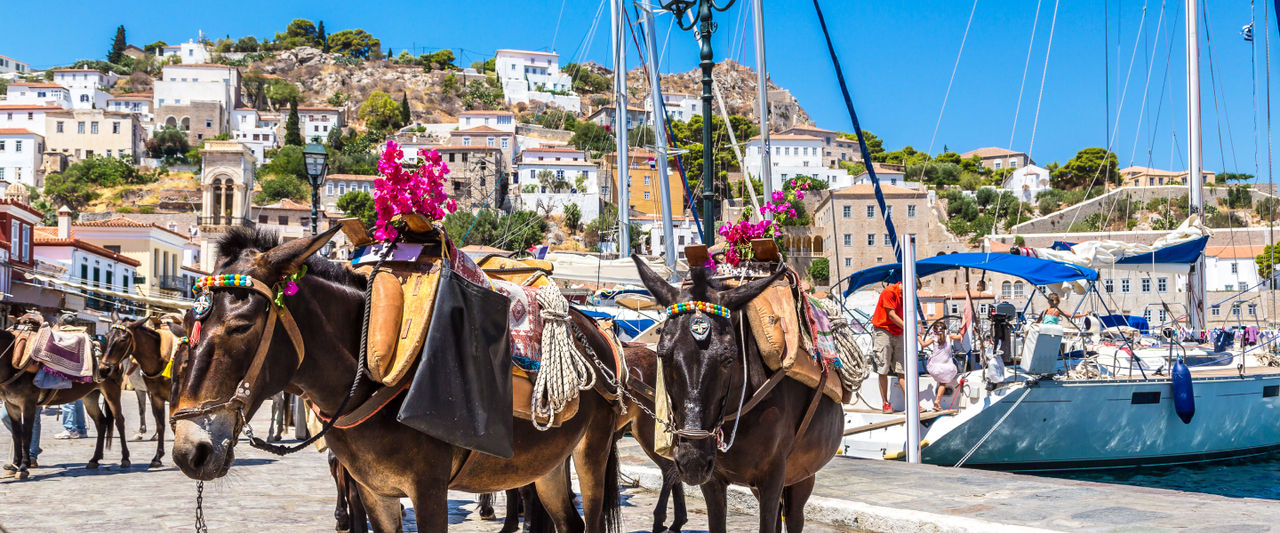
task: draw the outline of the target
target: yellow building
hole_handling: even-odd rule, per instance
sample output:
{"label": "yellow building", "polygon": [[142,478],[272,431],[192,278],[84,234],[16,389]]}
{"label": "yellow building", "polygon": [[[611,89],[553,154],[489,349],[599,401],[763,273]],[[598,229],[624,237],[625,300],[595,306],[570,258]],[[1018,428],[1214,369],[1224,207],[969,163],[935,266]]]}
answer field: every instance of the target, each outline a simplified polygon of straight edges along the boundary
{"label": "yellow building", "polygon": [[[663,163],[657,159],[655,151],[637,150],[628,150],[629,165],[628,170],[629,190],[629,202],[631,209],[644,214],[661,214],[661,191],[657,165]],[[678,173],[671,169],[669,173],[669,188],[674,214],[678,216],[683,214],[684,189]],[[611,184],[618,184],[617,153],[604,154],[604,168]],[[617,204],[618,198],[614,187],[610,187],[610,200]]]}
{"label": "yellow building", "polygon": [[138,293],[145,295],[163,297],[178,296],[189,290],[189,283],[184,281],[182,267],[197,264],[197,248],[187,236],[155,225],[136,221],[123,216],[97,221],[75,223],[73,227],[76,237],[139,262],[136,272],[142,279],[136,283]]}
{"label": "yellow building", "polygon": [[144,146],[145,132],[134,114],[97,109],[76,109],[49,112],[46,116],[46,151],[61,153],[68,158],[76,161],[95,155],[111,157],[140,157]]}

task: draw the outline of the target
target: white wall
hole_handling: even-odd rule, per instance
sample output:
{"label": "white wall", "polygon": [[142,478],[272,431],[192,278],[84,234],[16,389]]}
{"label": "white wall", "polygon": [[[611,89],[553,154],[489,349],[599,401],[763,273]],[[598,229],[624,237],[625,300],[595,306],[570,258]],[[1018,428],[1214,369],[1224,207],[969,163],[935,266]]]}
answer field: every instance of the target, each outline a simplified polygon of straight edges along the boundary
{"label": "white wall", "polygon": [[[823,166],[822,143],[820,139],[815,138],[811,140],[771,139],[771,175],[774,190],[781,190],[786,181],[802,175],[816,178],[826,181],[832,189],[847,187],[853,184],[853,178],[844,169],[832,169]],[[744,155],[746,171],[755,179],[761,177],[761,142],[758,138],[749,141]]]}
{"label": "white wall", "polygon": [[576,95],[554,95],[550,91],[572,91],[572,78],[559,70],[558,55],[514,50],[499,50],[495,57],[495,69],[503,87],[506,104],[535,101],[551,103],[575,112],[580,111],[580,98]]}
{"label": "white wall", "polygon": [[0,129],[25,129],[40,135],[45,135],[47,129],[46,112],[55,109],[37,108],[26,106],[19,106],[8,110],[5,105],[0,105]]}
{"label": "white wall", "polygon": [[[1222,258],[1206,256],[1206,289],[1210,291],[1237,291],[1243,288],[1252,288],[1261,281],[1257,268],[1256,259],[1252,257],[1236,258]],[[1237,272],[1232,272],[1232,264],[1234,264]]]}
{"label": "white wall", "polygon": [[34,87],[10,84],[7,88],[5,105],[37,105],[44,106],[51,105],[63,108],[71,108],[71,99],[70,92],[65,88]]}
{"label": "white wall", "polygon": [[0,143],[4,143],[0,150],[0,180],[11,182],[17,182],[35,187],[43,186],[36,177],[36,170],[40,168],[41,156],[44,147],[43,138],[34,134],[0,134]]}

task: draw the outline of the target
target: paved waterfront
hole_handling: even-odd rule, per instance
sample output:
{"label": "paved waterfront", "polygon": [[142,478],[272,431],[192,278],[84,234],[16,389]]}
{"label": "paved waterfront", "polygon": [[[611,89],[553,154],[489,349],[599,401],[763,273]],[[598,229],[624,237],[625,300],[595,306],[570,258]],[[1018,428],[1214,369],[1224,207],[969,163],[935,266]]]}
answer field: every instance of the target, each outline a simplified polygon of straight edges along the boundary
{"label": "paved waterfront", "polygon": [[[133,468],[119,469],[119,441],[106,454],[101,468],[95,471],[83,468],[93,450],[94,438],[65,441],[51,438],[62,429],[52,415],[43,415],[43,437],[40,464],[29,481],[0,480],[0,526],[11,532],[109,532],[151,530],[191,530],[194,518],[195,482],[180,473],[166,455],[164,468],[145,469],[155,450],[155,442],[129,442]],[[205,512],[210,531],[268,531],[315,532],[332,531],[335,491],[323,454],[307,451],[280,459],[242,444],[237,447],[237,461],[226,478],[205,485]],[[500,529],[500,523],[478,519],[474,494],[450,492],[451,531],[490,532]],[[624,532],[649,531],[656,495],[641,488],[629,488],[624,492],[623,515]],[[706,528],[706,516],[701,501],[690,499],[690,532]],[[757,522],[753,514],[732,514],[730,531],[754,531]],[[132,394],[126,394],[127,431],[131,436],[139,426]],[[9,435],[0,429],[0,456],[7,460],[11,455]],[[806,531],[836,533],[850,530],[816,524]],[[266,433],[265,416],[258,417],[253,426],[261,435]],[[417,531],[410,522],[405,530]]]}

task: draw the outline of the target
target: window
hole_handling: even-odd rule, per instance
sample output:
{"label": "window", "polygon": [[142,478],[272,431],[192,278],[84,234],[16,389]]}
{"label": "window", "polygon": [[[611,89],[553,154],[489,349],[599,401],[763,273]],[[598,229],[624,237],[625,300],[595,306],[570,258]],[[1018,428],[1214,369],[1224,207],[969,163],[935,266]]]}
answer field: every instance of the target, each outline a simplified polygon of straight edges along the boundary
{"label": "window", "polygon": [[259,224],[267,224],[269,220],[269,219],[268,215],[263,214],[265,215],[259,215],[258,220]]}
{"label": "window", "polygon": [[916,215],[916,205],[908,205],[907,208],[907,216],[910,218],[914,218]]}
{"label": "window", "polygon": [[468,136],[464,136],[462,140],[463,142],[463,146],[471,146],[471,138]]}
{"label": "window", "polygon": [[851,258],[844,258],[844,266],[847,267],[852,267],[852,262]]}
{"label": "window", "polygon": [[59,133],[63,133],[64,131],[64,122],[62,121],[57,121],[55,125],[56,127],[56,132]]}
{"label": "window", "polygon": [[1021,297],[1025,296],[1025,284],[1021,281],[1016,281],[1013,286],[1013,297]]}
{"label": "window", "polygon": [[889,234],[885,233],[887,234],[883,234],[883,239],[885,247],[886,246],[892,246],[893,244],[890,238]]}
{"label": "window", "polygon": [[77,124],[77,133],[80,134],[84,134],[85,132],[85,122],[81,121],[80,120]]}
{"label": "window", "polygon": [[334,186],[332,182],[326,184],[326,194],[332,196],[334,193]]}
{"label": "window", "polygon": [[508,149],[509,147],[509,138],[504,137],[501,141],[501,148],[504,149]]}
{"label": "window", "polygon": [[278,224],[281,225],[288,225],[288,217],[285,215],[278,215],[277,220],[278,218]]}
{"label": "window", "polygon": [[1168,278],[1166,277],[1157,278],[1157,291],[1161,293],[1167,292]]}
{"label": "window", "polygon": [[[867,246],[875,246],[875,234],[867,234]],[[850,244],[845,244],[848,245]]]}
{"label": "window", "polygon": [[99,133],[98,123],[97,121],[93,121],[92,123],[91,121],[91,129],[90,127],[91,134],[95,134],[95,135]]}
{"label": "window", "polygon": [[1230,271],[1233,275],[1234,274],[1238,273],[1238,263],[1234,262],[1233,261],[1230,265]]}
{"label": "window", "polygon": [[1105,292],[1109,294],[1114,293],[1114,280],[1110,279],[1105,279],[1103,283]]}
{"label": "window", "polygon": [[213,127],[211,119],[206,119],[206,128],[211,128]]}
{"label": "window", "polygon": [[852,246],[852,235],[850,234],[844,234],[843,237],[843,245],[846,246]]}
{"label": "window", "polygon": [[490,136],[486,140],[488,148],[489,147],[494,147],[495,145],[495,141],[494,137]]}
{"label": "window", "polygon": [[644,191],[643,194],[643,199],[647,201],[651,199],[651,195],[650,191]]}
{"label": "window", "polygon": [[1012,282],[1005,280],[1001,285],[1001,298],[1011,298],[1013,293],[1012,286]]}
{"label": "window", "polygon": [[875,205],[867,205],[866,208],[866,217],[869,218],[874,218],[875,209]]}
{"label": "window", "polygon": [[90,100],[88,95],[86,94],[80,96],[80,102],[84,103],[88,103]]}
{"label": "window", "polygon": [[112,126],[112,134],[119,134],[120,132],[120,122],[118,121],[113,121]]}
{"label": "window", "polygon": [[1255,303],[1252,303],[1248,304],[1248,315],[1251,316],[1256,316],[1257,314],[1257,304]]}
{"label": "window", "polygon": [[7,143],[3,140],[0,140],[0,152],[6,151],[5,150],[5,143]]}
{"label": "window", "polygon": [[957,303],[953,302],[949,304],[949,314],[956,315],[960,313],[959,304]]}
{"label": "window", "polygon": [[851,218],[852,214],[852,206],[842,206],[842,217],[848,219],[846,218]]}
{"label": "window", "polygon": [[1140,292],[1145,294],[1151,292],[1151,282],[1150,278],[1142,278],[1140,281],[1140,288],[1141,286]]}
{"label": "window", "polygon": [[1121,288],[1120,292],[1123,294],[1127,294],[1130,293],[1130,281],[1127,277],[1121,280]]}
{"label": "window", "polygon": [[1219,305],[1214,305],[1210,307],[1210,312],[1212,316],[1220,316],[1221,310]]}
{"label": "window", "polygon": [[646,187],[651,185],[651,177],[649,176],[644,176],[643,179],[643,183]]}
{"label": "window", "polygon": [[1241,303],[1237,302],[1232,304],[1232,315],[1238,317],[1240,314],[1240,304]]}
{"label": "window", "polygon": [[1152,311],[1150,308],[1146,308],[1143,312],[1143,318],[1149,322],[1152,320]]}

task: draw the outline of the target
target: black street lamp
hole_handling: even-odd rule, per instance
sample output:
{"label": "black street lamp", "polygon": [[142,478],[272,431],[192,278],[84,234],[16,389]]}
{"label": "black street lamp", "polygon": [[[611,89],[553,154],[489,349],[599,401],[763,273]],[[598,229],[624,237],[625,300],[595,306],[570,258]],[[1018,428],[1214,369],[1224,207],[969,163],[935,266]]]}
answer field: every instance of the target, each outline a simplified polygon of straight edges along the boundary
{"label": "black street lamp", "polygon": [[[713,10],[723,12],[733,5],[736,0],[728,0],[724,5],[720,5],[714,0],[668,0],[663,3],[663,8],[671,12],[680,28],[687,31],[698,27],[702,75],[703,155],[703,172],[702,176],[703,194],[703,226],[704,244],[709,246],[715,242],[714,214],[714,178],[712,144],[712,70],[714,65],[712,48],[710,38],[716,27],[712,20]],[[686,16],[696,5],[698,14],[697,19],[686,23]]]}
{"label": "black street lamp", "polygon": [[303,152],[305,168],[308,181],[312,189],[312,209],[311,213],[312,235],[316,235],[318,226],[318,208],[319,204],[318,191],[320,187],[324,183],[327,171],[327,151],[321,143],[314,141],[306,146]]}

